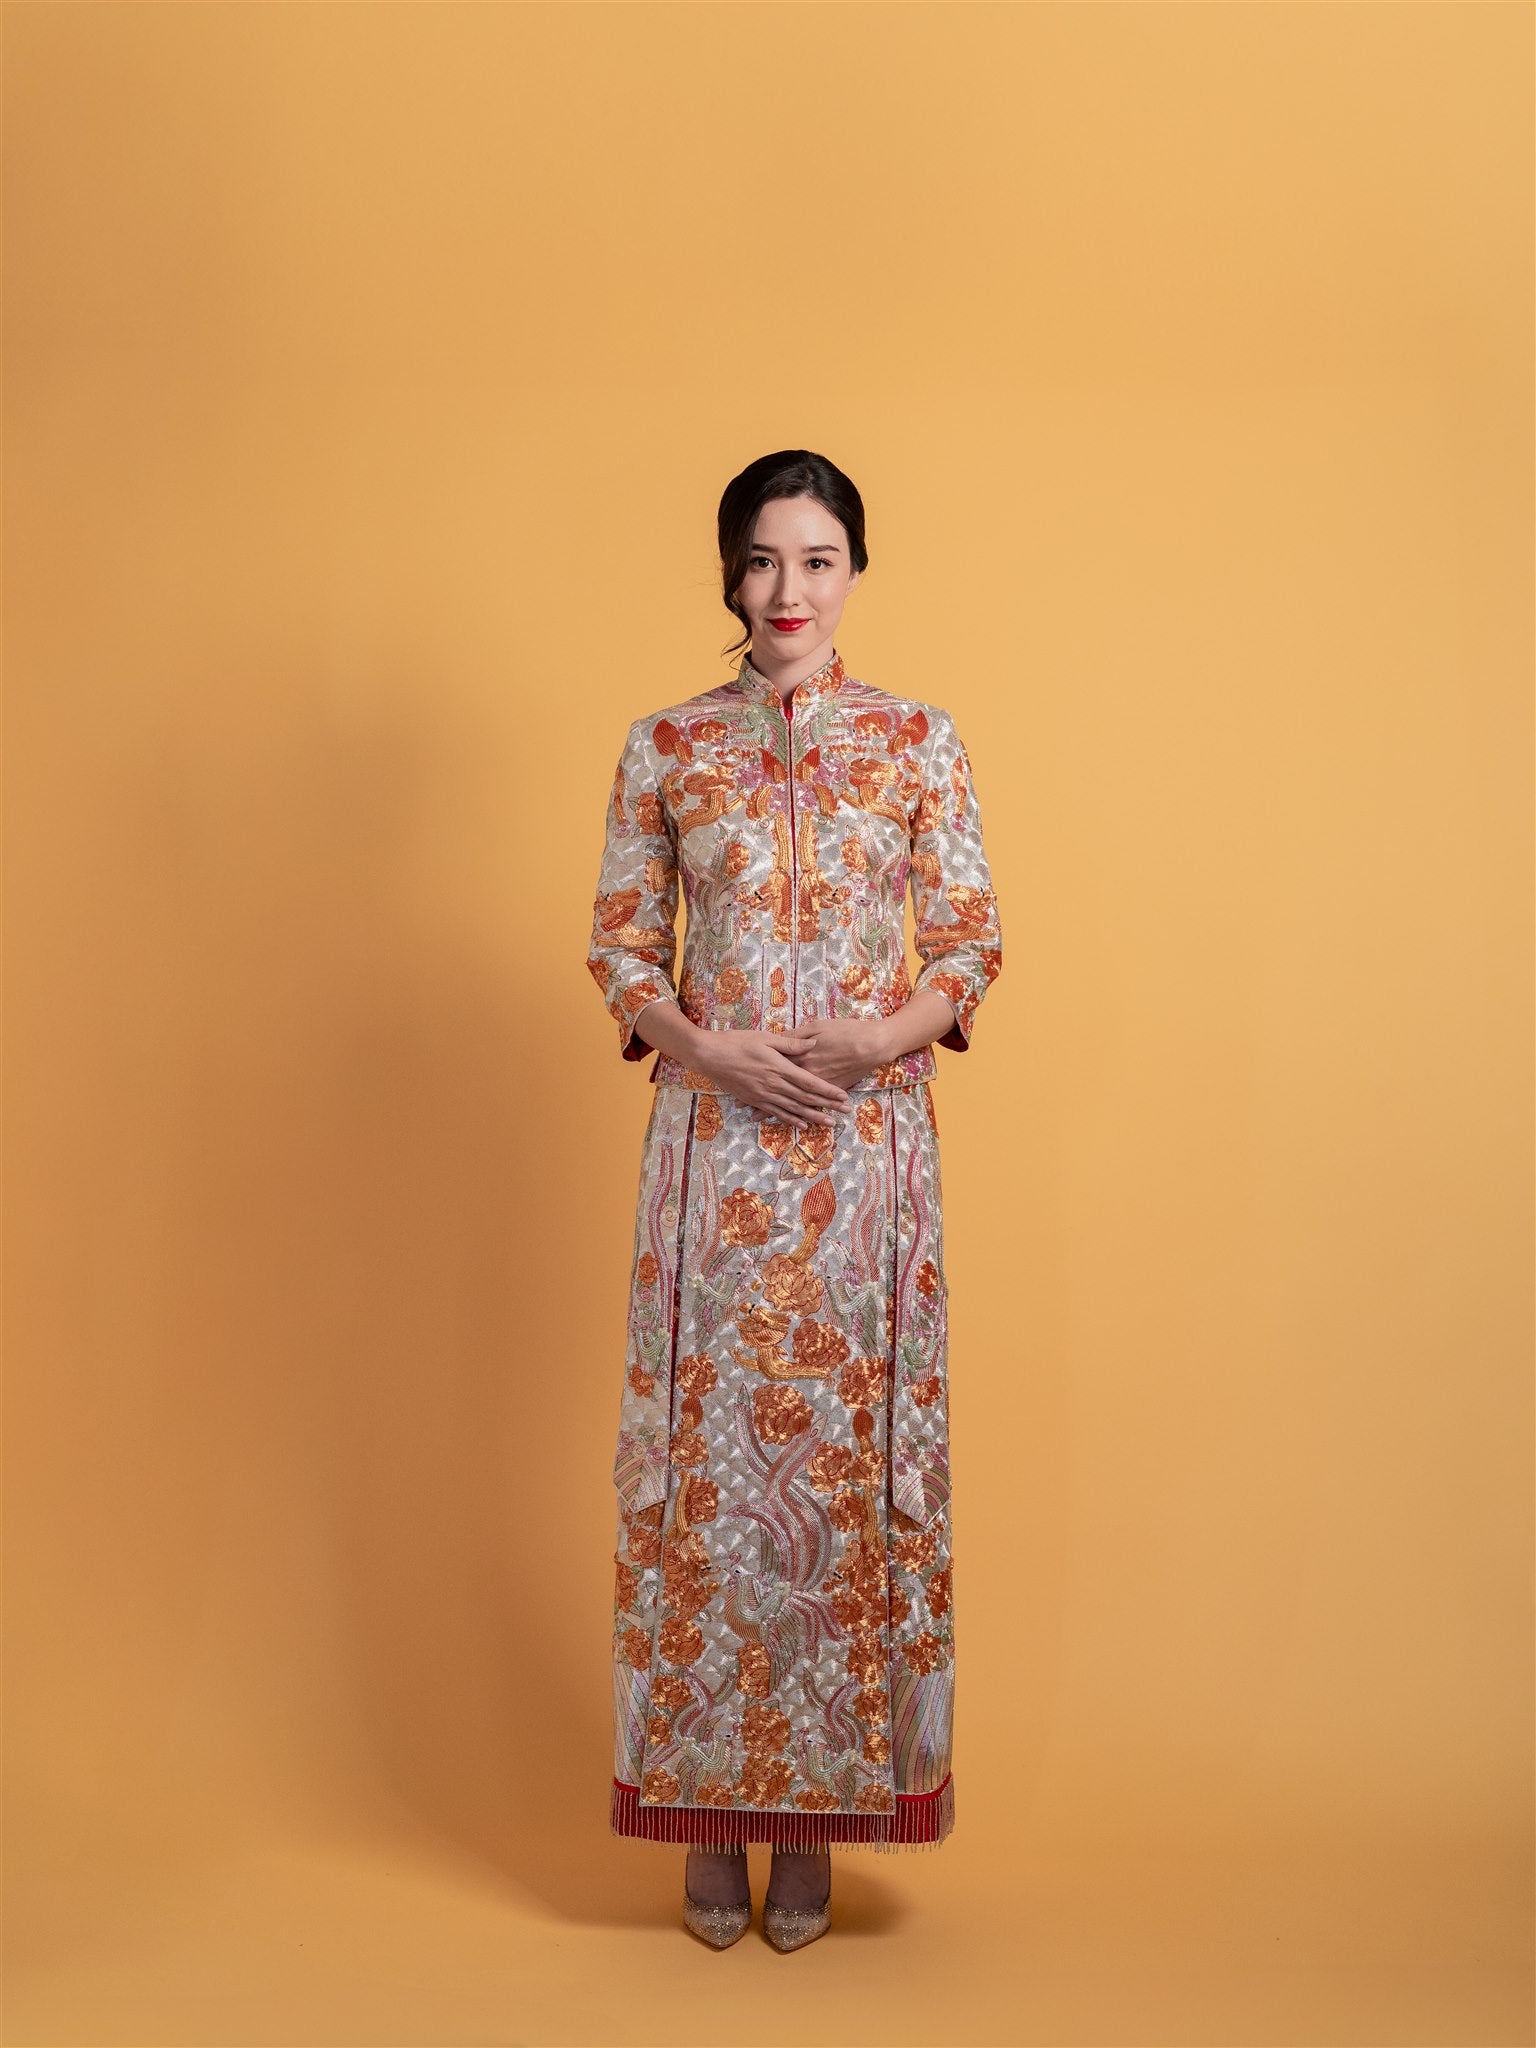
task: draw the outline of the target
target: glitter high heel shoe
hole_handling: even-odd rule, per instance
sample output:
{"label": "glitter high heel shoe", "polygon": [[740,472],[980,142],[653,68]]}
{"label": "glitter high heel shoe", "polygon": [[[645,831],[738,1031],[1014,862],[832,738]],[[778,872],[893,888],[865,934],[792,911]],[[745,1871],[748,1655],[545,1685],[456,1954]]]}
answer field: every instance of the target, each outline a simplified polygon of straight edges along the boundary
{"label": "glitter high heel shoe", "polygon": [[706,1905],[695,1900],[689,1892],[685,1873],[683,1918],[688,1929],[711,1946],[720,1949],[730,1946],[744,1934],[752,1919],[752,1905],[750,1897],[743,1903],[720,1905]]}
{"label": "glitter high heel shoe", "polygon": [[829,1855],[827,1891],[821,1904],[810,1908],[793,1908],[778,1904],[769,1893],[765,1894],[763,1906],[763,1931],[770,1944],[783,1953],[802,1947],[825,1933],[830,1925],[830,1900],[831,1876]]}

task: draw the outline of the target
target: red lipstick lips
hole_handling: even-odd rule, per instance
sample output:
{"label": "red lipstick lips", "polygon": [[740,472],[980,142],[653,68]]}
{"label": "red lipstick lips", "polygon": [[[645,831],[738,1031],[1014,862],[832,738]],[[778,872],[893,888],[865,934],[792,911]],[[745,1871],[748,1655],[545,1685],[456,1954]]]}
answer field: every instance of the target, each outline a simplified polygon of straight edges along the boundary
{"label": "red lipstick lips", "polygon": [[808,621],[804,618],[795,618],[791,619],[773,619],[768,622],[778,630],[788,632],[796,630]]}

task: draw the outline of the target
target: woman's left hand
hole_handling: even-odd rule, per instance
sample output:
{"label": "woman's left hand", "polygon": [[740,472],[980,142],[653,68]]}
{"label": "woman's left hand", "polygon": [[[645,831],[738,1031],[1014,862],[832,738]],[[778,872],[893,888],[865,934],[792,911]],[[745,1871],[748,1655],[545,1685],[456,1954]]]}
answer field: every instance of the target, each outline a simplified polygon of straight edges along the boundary
{"label": "woman's left hand", "polygon": [[799,1029],[816,1034],[814,1045],[801,1052],[790,1054],[796,1065],[846,1089],[865,1079],[874,1069],[889,1060],[884,1018],[803,1018]]}

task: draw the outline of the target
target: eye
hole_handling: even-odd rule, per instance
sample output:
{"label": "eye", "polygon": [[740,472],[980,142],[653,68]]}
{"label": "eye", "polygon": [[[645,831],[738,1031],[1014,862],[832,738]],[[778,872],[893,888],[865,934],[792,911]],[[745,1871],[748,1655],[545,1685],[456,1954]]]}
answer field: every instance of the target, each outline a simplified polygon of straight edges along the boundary
{"label": "eye", "polygon": [[820,563],[824,566],[831,566],[831,563],[826,558],[818,557],[812,557],[807,559],[814,563]]}

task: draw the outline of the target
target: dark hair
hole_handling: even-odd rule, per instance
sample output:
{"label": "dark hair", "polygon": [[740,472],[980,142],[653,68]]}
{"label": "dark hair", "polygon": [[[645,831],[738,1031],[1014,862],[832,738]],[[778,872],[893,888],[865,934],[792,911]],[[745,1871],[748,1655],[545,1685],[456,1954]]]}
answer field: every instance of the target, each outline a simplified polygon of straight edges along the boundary
{"label": "dark hair", "polygon": [[729,481],[720,501],[717,520],[724,603],[746,631],[745,638],[723,651],[728,657],[741,652],[751,642],[750,624],[736,597],[752,552],[750,542],[757,515],[765,503],[777,499],[808,496],[822,505],[840,521],[848,536],[852,570],[862,571],[868,564],[863,501],[850,478],[827,458],[806,449],[789,449],[759,457]]}

